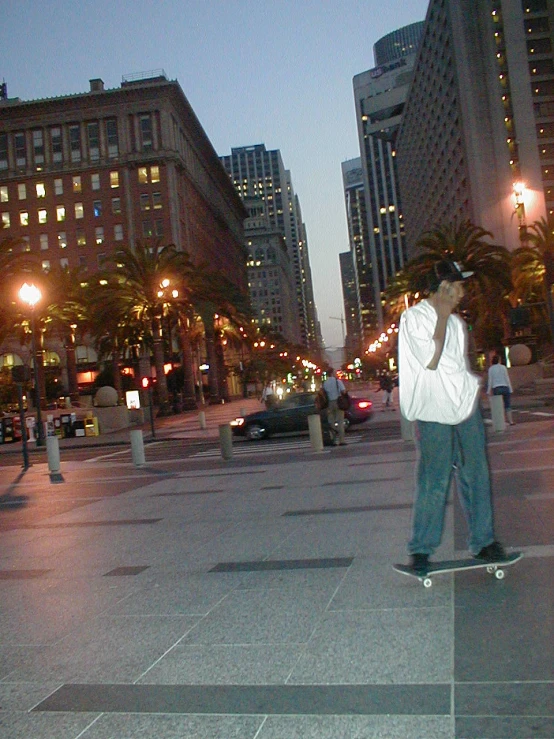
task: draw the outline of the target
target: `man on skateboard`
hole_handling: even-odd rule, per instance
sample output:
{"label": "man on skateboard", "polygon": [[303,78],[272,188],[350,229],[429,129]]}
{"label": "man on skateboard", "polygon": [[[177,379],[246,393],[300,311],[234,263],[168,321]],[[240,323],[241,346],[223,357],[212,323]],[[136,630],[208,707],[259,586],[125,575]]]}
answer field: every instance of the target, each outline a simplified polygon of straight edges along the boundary
{"label": "man on skateboard", "polygon": [[454,261],[443,260],[436,263],[428,276],[429,297],[408,309],[401,316],[399,334],[399,397],[401,411],[407,420],[416,422],[418,451],[416,489],[411,538],[408,545],[412,568],[417,572],[426,573],[430,556],[439,547],[442,537],[446,503],[453,471],[456,472],[457,490],[469,526],[469,550],[478,561],[491,563],[505,561],[507,556],[502,545],[495,540],[489,471],[485,448],[485,431],[478,403],[480,390],[478,377],[468,369],[465,323],[454,313],[464,294],[463,282],[473,274]]}

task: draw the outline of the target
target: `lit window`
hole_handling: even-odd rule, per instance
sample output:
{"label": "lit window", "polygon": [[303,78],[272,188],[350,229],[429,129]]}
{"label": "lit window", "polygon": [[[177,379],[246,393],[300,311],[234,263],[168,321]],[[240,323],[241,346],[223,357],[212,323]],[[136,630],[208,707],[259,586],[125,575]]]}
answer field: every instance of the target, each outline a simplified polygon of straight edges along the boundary
{"label": "lit window", "polygon": [[8,188],[7,186],[0,186],[0,202],[7,202],[9,201]]}
{"label": "lit window", "polygon": [[151,173],[151,183],[155,183],[160,181],[159,166],[155,165],[156,166],[152,166],[150,171]]}
{"label": "lit window", "polygon": [[40,239],[40,249],[42,250],[46,250],[49,248],[48,241],[48,234],[40,234],[39,241]]}
{"label": "lit window", "polygon": [[36,183],[36,192],[37,198],[44,198],[46,195],[45,183]]}
{"label": "lit window", "polygon": [[78,246],[85,246],[86,244],[86,236],[84,230],[80,229],[76,229],[76,241]]}
{"label": "lit window", "polygon": [[58,244],[59,248],[63,249],[67,248],[67,237],[66,232],[58,232]]}
{"label": "lit window", "polygon": [[102,244],[104,241],[104,228],[102,227],[96,227],[95,230],[95,243],[98,244]]}
{"label": "lit window", "polygon": [[114,240],[117,241],[122,241],[123,239],[123,225],[121,224],[116,224],[114,227]]}
{"label": "lit window", "polygon": [[2,212],[2,228],[9,228],[10,226],[10,214],[7,212]]}
{"label": "lit window", "polygon": [[60,206],[56,206],[56,221],[61,222],[65,221],[66,214],[65,210],[65,206],[61,205]]}
{"label": "lit window", "polygon": [[115,198],[112,198],[112,213],[115,214],[120,214],[121,212],[121,201],[119,197]]}
{"label": "lit window", "polygon": [[48,260],[43,260],[41,264],[42,270],[46,272],[48,272],[50,269],[50,261]]}
{"label": "lit window", "polygon": [[95,200],[93,203],[93,209],[94,217],[100,217],[102,214],[102,202],[99,200]]}
{"label": "lit window", "polygon": [[72,180],[73,192],[76,193],[80,193],[82,190],[81,176],[73,176]]}
{"label": "lit window", "polygon": [[58,178],[54,180],[54,186],[55,194],[58,195],[62,195],[63,193],[63,180],[60,178]]}
{"label": "lit window", "polygon": [[47,221],[47,210],[45,209],[39,209],[38,213],[38,217],[39,223],[46,223]]}
{"label": "lit window", "polygon": [[119,187],[119,172],[117,171],[111,171],[110,174],[110,186],[111,188],[115,188]]}
{"label": "lit window", "polygon": [[148,181],[148,174],[147,167],[139,167],[138,170],[138,178],[139,184],[146,184]]}
{"label": "lit window", "polygon": [[78,219],[82,219],[84,216],[84,210],[83,203],[81,202],[76,202],[74,207],[75,209],[75,218]]}
{"label": "lit window", "polygon": [[91,175],[91,184],[92,190],[99,190],[100,188],[100,178],[98,173],[95,173]]}
{"label": "lit window", "polygon": [[24,226],[28,226],[29,224],[29,213],[25,211],[21,211],[23,212],[20,212],[20,225]]}
{"label": "lit window", "polygon": [[162,207],[162,197],[160,192],[157,192],[152,194],[153,208],[156,209],[161,209]]}
{"label": "lit window", "polygon": [[150,208],[150,199],[148,194],[141,194],[140,197],[140,206],[141,210],[149,210]]}
{"label": "lit window", "polygon": [[26,185],[24,184],[18,184],[18,196],[19,200],[26,199]]}
{"label": "lit window", "polygon": [[22,239],[23,242],[22,247],[22,252],[30,252],[31,248],[30,247],[30,237],[28,236],[23,236]]}

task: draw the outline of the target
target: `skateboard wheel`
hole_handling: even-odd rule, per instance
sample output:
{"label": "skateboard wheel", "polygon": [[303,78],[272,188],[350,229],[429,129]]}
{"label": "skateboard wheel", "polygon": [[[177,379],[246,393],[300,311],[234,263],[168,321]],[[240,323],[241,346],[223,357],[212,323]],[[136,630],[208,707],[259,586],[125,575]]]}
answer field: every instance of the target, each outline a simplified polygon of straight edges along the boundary
{"label": "skateboard wheel", "polygon": [[432,585],[432,579],[428,577],[427,577],[423,579],[423,584],[425,588],[430,588]]}
{"label": "skateboard wheel", "polygon": [[504,578],[504,571],[501,569],[496,569],[494,575],[495,573],[495,577],[500,580]]}
{"label": "skateboard wheel", "polygon": [[493,565],[488,565],[486,569],[487,573],[491,574],[496,572],[497,571],[497,567]]}

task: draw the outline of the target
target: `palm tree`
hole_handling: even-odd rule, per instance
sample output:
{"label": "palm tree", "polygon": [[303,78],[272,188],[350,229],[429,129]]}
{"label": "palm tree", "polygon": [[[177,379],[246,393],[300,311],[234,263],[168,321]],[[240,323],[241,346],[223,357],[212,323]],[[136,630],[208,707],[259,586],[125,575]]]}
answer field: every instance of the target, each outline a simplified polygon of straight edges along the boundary
{"label": "palm tree", "polygon": [[514,287],[514,296],[518,302],[529,303],[545,302],[550,325],[551,339],[554,343],[554,310],[552,296],[552,286],[554,282],[554,225],[543,217],[539,220],[534,222],[526,231],[527,240],[532,243],[518,248],[512,253],[512,271]]}

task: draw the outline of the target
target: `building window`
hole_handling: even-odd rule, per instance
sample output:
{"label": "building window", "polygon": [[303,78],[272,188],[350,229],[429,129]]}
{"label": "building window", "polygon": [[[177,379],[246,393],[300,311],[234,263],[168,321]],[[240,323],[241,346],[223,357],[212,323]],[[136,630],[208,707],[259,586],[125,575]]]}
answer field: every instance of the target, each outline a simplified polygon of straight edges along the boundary
{"label": "building window", "polygon": [[8,135],[5,133],[0,133],[0,170],[8,168]]}
{"label": "building window", "polygon": [[37,198],[44,198],[46,195],[45,183],[36,183],[36,194]]}
{"label": "building window", "polygon": [[23,226],[28,226],[29,224],[29,214],[27,211],[24,211],[20,212],[20,225]]}
{"label": "building window", "polygon": [[117,171],[111,171],[110,174],[110,186],[113,190],[113,188],[118,188],[119,186],[119,172]]}
{"label": "building window", "polygon": [[163,236],[163,220],[159,219],[158,219],[156,220],[155,221],[155,232],[156,236]]}
{"label": "building window", "polygon": [[87,124],[88,147],[89,151],[89,161],[97,161],[100,156],[99,122],[91,122]]}
{"label": "building window", "polygon": [[76,193],[80,193],[82,190],[81,176],[73,176],[72,181],[73,192]]}
{"label": "building window", "polygon": [[47,223],[47,210],[45,209],[39,209],[38,214],[38,219],[41,224]]}
{"label": "building window", "polygon": [[101,190],[100,189],[100,177],[98,173],[93,173],[95,174],[91,174],[91,186],[93,191]]}
{"label": "building window", "polygon": [[17,168],[25,168],[27,159],[26,156],[26,141],[24,133],[16,133],[14,136],[14,146],[15,150],[16,164]]}
{"label": "building window", "polygon": [[103,243],[104,241],[104,228],[102,227],[96,227],[95,230],[95,243],[98,245]]}
{"label": "building window", "polygon": [[152,122],[150,114],[140,115],[139,121],[140,133],[140,138],[142,151],[151,151],[153,147],[152,126]]}
{"label": "building window", "polygon": [[48,242],[48,234],[40,234],[39,238],[40,242],[40,249],[43,250],[48,250],[49,247]]}
{"label": "building window", "polygon": [[138,170],[138,180],[139,184],[146,184],[148,181],[148,171],[147,167],[139,167]]}
{"label": "building window", "polygon": [[97,265],[99,269],[103,269],[106,259],[106,255],[105,253],[101,253],[97,255]]}
{"label": "building window", "polygon": [[42,165],[44,164],[44,140],[43,131],[41,129],[32,131],[34,163],[38,169],[42,169]]}
{"label": "building window", "polygon": [[99,200],[95,200],[93,203],[93,213],[95,218],[97,217],[101,217],[102,213],[102,202]]}
{"label": "building window", "polygon": [[50,270],[50,261],[48,260],[42,260],[41,266],[43,271],[45,272],[49,272]]}
{"label": "building window", "polygon": [[78,219],[82,219],[84,216],[84,210],[83,203],[81,202],[76,202],[74,206],[75,210],[75,218]]}
{"label": "building window", "polygon": [[63,180],[60,178],[58,178],[54,180],[54,186],[55,194],[58,195],[62,195],[63,193]]}
{"label": "building window", "polygon": [[26,198],[26,185],[24,184],[18,184],[18,196],[19,200],[27,199]]}
{"label": "building window", "polygon": [[58,232],[58,244],[59,248],[63,249],[67,248],[67,237],[66,232]]}
{"label": "building window", "polygon": [[114,227],[114,240],[117,241],[122,241],[123,239],[123,225],[121,224],[116,224]]}
{"label": "building window", "polygon": [[150,167],[151,181],[152,183],[156,183],[160,181],[159,166],[155,165]]}
{"label": "building window", "polygon": [[108,149],[108,158],[116,158],[118,155],[118,140],[117,119],[110,119],[106,121],[106,137]]}
{"label": "building window", "polygon": [[81,136],[80,125],[76,124],[77,125],[69,125],[69,133],[70,153],[72,162],[77,162],[81,161]]}
{"label": "building window", "polygon": [[140,197],[140,206],[141,210],[149,210],[150,208],[150,199],[148,194],[141,194]]}
{"label": "building window", "polygon": [[61,258],[60,261],[60,266],[62,269],[66,269],[69,267],[69,263],[68,258]]}
{"label": "building window", "polygon": [[52,159],[53,163],[61,163],[63,159],[63,151],[62,142],[61,127],[55,127],[50,129],[50,134],[52,154]]}
{"label": "building window", "polygon": [[162,197],[160,192],[156,192],[152,194],[153,208],[156,209],[161,209],[162,207]]}
{"label": "building window", "polygon": [[8,228],[10,228],[10,214],[7,212],[2,212],[2,227],[3,229]]}
{"label": "building window", "polygon": [[147,220],[142,222],[142,228],[143,236],[146,237],[151,237],[153,234],[152,226],[152,222],[149,220]]}
{"label": "building window", "polygon": [[61,222],[65,221],[66,215],[65,206],[61,205],[57,205],[59,206],[56,206],[56,221]]}
{"label": "building window", "polygon": [[87,268],[87,262],[86,257],[81,255],[80,257],[79,255],[79,267],[84,270],[88,269]]}
{"label": "building window", "polygon": [[86,238],[85,231],[82,229],[77,229],[76,232],[76,241],[78,246],[86,246]]}
{"label": "building window", "polygon": [[117,198],[112,198],[112,212],[115,216],[121,213],[121,201],[119,197],[115,197]]}
{"label": "building window", "polygon": [[9,201],[8,188],[7,186],[0,186],[0,202],[7,202]]}
{"label": "building window", "polygon": [[29,252],[31,251],[30,242],[30,237],[28,236],[23,236],[22,239],[23,243],[21,251],[24,252]]}

